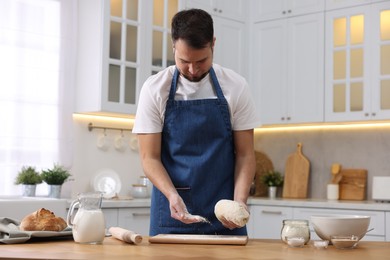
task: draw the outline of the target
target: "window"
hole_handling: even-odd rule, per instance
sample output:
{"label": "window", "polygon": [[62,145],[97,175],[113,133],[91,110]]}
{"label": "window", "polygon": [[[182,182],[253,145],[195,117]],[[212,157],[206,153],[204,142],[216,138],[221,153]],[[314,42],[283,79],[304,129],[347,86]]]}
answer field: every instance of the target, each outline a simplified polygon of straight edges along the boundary
{"label": "window", "polygon": [[[71,146],[72,118],[73,102],[72,104],[75,47],[74,30],[76,20],[74,16],[77,2],[73,0],[6,0],[0,2],[0,123],[0,195],[21,195],[19,186],[14,185],[15,177],[22,166],[34,166],[38,171],[51,167],[55,163],[59,163],[70,169],[72,159]],[[37,186],[37,195],[47,195],[47,185],[43,184]]]}

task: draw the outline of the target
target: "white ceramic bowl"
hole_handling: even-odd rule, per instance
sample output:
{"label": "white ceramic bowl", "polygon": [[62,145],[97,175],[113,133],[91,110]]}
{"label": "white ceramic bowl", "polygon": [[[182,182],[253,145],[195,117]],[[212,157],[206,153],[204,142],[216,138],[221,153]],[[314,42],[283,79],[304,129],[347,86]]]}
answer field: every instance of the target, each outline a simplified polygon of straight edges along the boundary
{"label": "white ceramic bowl", "polygon": [[140,176],[139,179],[138,184],[145,185],[147,186],[147,188],[149,196],[151,196],[153,187],[153,185],[149,179],[145,176]]}
{"label": "white ceramic bowl", "polygon": [[149,193],[146,185],[138,184],[133,184],[132,186],[131,193],[132,197],[137,198],[147,198],[149,197]]}
{"label": "white ceramic bowl", "polygon": [[353,235],[358,236],[359,240],[364,237],[365,233],[368,229],[370,222],[370,216],[354,215],[315,215],[311,217],[311,223],[316,233],[321,239],[326,240],[330,240],[330,236],[340,235],[347,236]]}

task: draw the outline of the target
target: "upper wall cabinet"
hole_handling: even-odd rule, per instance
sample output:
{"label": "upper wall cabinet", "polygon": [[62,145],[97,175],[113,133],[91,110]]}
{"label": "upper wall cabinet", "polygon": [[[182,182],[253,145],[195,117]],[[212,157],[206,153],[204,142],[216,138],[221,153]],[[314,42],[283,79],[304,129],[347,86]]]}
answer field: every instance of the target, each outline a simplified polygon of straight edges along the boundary
{"label": "upper wall cabinet", "polygon": [[324,10],[325,2],[324,0],[268,0],[252,0],[250,9],[252,13],[252,17],[253,21],[257,22],[288,17],[306,14],[319,12]]}
{"label": "upper wall cabinet", "polygon": [[[195,0],[190,0],[185,3],[185,8],[200,8],[208,12],[212,15],[214,23],[214,34],[216,38],[214,53],[214,62],[228,68],[232,69],[243,76],[247,78],[246,65],[247,59],[245,58],[247,54],[246,52],[248,48],[245,48],[247,44],[246,37],[246,23],[238,20],[244,19],[244,1],[240,0],[217,1]],[[218,12],[214,11],[215,6],[219,6],[224,11]],[[222,1],[224,4],[222,7]]]}
{"label": "upper wall cabinet", "polygon": [[245,0],[186,0],[185,3],[186,8],[197,8],[202,9],[208,12],[213,16],[217,16],[231,19],[239,21],[245,21],[246,17],[246,9]]}
{"label": "upper wall cabinet", "polygon": [[138,19],[138,1],[129,2],[102,0],[97,1],[93,0],[78,1],[78,15],[79,21],[78,42],[77,71],[76,81],[77,87],[77,95],[76,112],[89,113],[117,113],[130,114],[135,112],[135,103],[137,91],[136,80],[140,73],[137,54],[139,45],[138,45],[141,24]]}
{"label": "upper wall cabinet", "polygon": [[243,76],[247,76],[245,71],[247,59],[245,59],[245,52],[246,48],[245,33],[246,32],[244,23],[232,20],[222,18],[218,17],[214,17],[214,27],[216,40],[215,44],[214,53],[214,62],[231,69]]}
{"label": "upper wall cabinet", "polygon": [[257,103],[257,108],[261,116],[262,124],[274,124],[320,122],[323,120],[324,54],[324,13],[318,13],[258,23],[253,26],[253,49],[251,70],[252,80],[251,85],[253,89]]}
{"label": "upper wall cabinet", "polygon": [[389,0],[326,0],[325,2],[326,10],[333,10],[342,8],[353,7],[361,5],[365,5],[367,4],[379,2],[387,1]]}
{"label": "upper wall cabinet", "polygon": [[378,120],[390,118],[390,2],[384,2],[334,11],[327,13],[326,22],[326,67],[325,90],[326,99],[325,104],[325,121],[347,121]]}
{"label": "upper wall cabinet", "polygon": [[143,83],[149,76],[171,64],[173,60],[172,46],[170,42],[170,21],[173,15],[178,9],[178,0],[156,0],[152,1],[130,0],[84,0],[78,2],[78,17],[79,21],[78,42],[77,71],[76,79],[77,89],[76,112],[91,113],[135,114],[139,92]]}

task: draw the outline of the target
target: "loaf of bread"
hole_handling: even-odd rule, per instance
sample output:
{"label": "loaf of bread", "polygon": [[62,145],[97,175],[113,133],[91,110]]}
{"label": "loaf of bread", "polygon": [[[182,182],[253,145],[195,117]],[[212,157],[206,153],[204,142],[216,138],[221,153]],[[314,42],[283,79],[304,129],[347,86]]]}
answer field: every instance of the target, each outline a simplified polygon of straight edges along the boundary
{"label": "loaf of bread", "polygon": [[63,230],[68,226],[64,219],[60,217],[56,217],[54,213],[44,208],[42,208],[24,217],[21,222],[19,229],[23,231],[61,231]]}

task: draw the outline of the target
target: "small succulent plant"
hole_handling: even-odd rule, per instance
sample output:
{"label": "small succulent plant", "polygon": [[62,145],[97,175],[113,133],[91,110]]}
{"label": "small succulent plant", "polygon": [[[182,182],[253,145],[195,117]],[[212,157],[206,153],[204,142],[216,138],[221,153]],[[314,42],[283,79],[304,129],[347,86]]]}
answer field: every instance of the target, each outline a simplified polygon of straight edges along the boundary
{"label": "small succulent plant", "polygon": [[23,166],[16,177],[15,182],[15,184],[34,185],[42,183],[42,181],[41,177],[35,167],[29,166]]}
{"label": "small succulent plant", "polygon": [[283,185],[284,179],[280,172],[272,170],[267,172],[262,176],[261,177],[263,183],[269,187],[273,186],[275,187],[279,187]]}
{"label": "small succulent plant", "polygon": [[41,174],[41,177],[43,181],[50,185],[62,185],[71,175],[67,169],[66,169],[62,166],[58,164],[54,164],[54,165],[51,169],[43,170]]}

